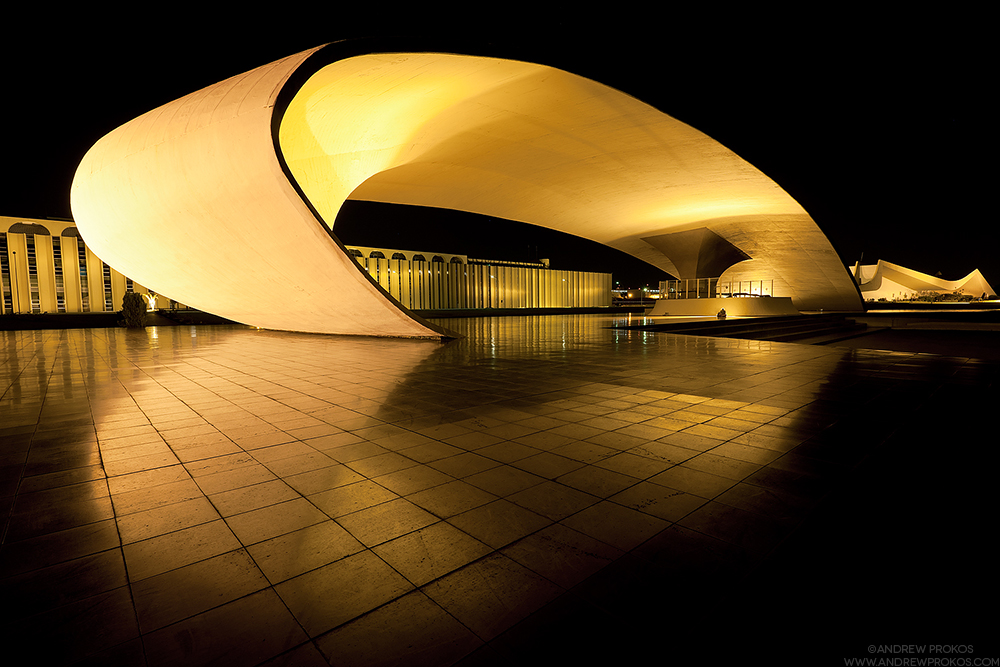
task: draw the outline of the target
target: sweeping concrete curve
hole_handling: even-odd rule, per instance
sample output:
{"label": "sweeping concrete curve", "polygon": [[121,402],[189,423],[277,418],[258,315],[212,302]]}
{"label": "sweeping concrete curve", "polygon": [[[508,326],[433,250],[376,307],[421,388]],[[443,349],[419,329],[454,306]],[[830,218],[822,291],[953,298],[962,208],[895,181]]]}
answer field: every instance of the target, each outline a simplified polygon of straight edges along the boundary
{"label": "sweeping concrete curve", "polygon": [[972,297],[996,295],[996,292],[977,268],[959,280],[947,280],[879,259],[876,265],[854,265],[853,272],[865,299],[873,300],[884,299],[892,300],[909,298],[925,292],[943,293],[964,293]]}
{"label": "sweeping concrete curve", "polygon": [[107,263],[149,288],[200,309],[261,328],[323,333],[434,337],[449,333],[415,316],[386,294],[347,254],[331,227],[344,200],[355,199],[449,208],[525,222],[581,236],[624,251],[681,278],[677,266],[720,265],[665,255],[685,245],[670,243],[671,234],[707,229],[738,250],[724,277],[728,280],[772,280],[774,296],[790,296],[798,308],[861,309],[861,299],[853,280],[820,229],[799,204],[764,174],[711,138],[628,95],[591,80],[541,64],[462,53],[399,49],[363,43],[335,43],[293,55],[198,91],[141,116],[105,136],[85,155],[70,192],[74,217],[87,244]]}

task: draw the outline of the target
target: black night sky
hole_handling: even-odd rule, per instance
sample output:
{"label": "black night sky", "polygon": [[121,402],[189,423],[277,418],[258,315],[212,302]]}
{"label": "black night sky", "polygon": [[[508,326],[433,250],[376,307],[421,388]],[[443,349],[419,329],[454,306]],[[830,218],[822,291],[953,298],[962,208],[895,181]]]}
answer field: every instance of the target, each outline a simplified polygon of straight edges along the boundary
{"label": "black night sky", "polygon": [[[307,48],[342,39],[398,34],[487,44],[512,57],[552,65],[613,86],[712,136],[769,175],[809,211],[845,262],[886,260],[954,280],[979,267],[993,284],[1000,283],[1000,264],[996,252],[995,211],[986,207],[992,193],[997,134],[986,122],[986,99],[993,77],[985,17],[951,11],[932,15],[745,12],[739,16],[716,10],[700,13],[659,4],[655,16],[529,16],[513,5],[499,14],[480,13],[477,18],[400,14],[381,9],[310,13],[295,4],[293,20],[274,13],[252,17],[225,16],[191,19],[179,8],[168,18],[149,18],[161,9],[137,12],[135,20],[79,10],[56,17],[29,11],[4,35],[2,124],[4,137],[0,216],[70,217],[68,190],[78,161],[99,137],[147,110],[225,78]],[[659,276],[585,256],[581,266],[569,258],[581,252],[547,234],[513,237],[506,246],[480,244],[475,233],[463,239],[455,230],[495,231],[502,221],[465,219],[450,213],[438,218],[417,212],[417,220],[442,222],[419,248],[503,259],[550,257],[555,267],[612,271],[617,279],[643,283]],[[393,212],[354,204],[344,215],[379,214],[388,237],[379,245],[407,248],[410,240],[389,229]],[[363,230],[366,225],[344,218],[344,242],[373,243],[377,239],[351,238],[348,228]]]}

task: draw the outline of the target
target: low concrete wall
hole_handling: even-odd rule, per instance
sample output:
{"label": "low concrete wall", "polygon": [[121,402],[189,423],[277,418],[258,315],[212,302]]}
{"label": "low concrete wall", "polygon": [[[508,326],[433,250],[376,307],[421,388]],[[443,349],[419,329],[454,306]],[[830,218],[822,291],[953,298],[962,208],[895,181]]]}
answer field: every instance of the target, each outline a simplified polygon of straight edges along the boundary
{"label": "low concrete wall", "polygon": [[747,297],[743,298],[668,299],[660,299],[652,309],[647,312],[647,316],[715,316],[723,307],[729,316],[755,317],[789,315],[800,315],[789,297]]}

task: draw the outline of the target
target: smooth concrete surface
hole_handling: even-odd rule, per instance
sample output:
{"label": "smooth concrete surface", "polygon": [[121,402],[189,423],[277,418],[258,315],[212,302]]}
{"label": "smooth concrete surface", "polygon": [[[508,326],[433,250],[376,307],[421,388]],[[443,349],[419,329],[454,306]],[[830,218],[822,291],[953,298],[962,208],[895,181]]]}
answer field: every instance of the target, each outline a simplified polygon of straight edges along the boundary
{"label": "smooth concrete surface", "polygon": [[284,173],[272,138],[272,117],[277,96],[290,75],[311,52],[303,52],[230,79],[152,111],[117,129],[89,150],[77,170],[71,192],[72,211],[80,232],[97,255],[140,284],[186,305],[242,323],[276,330],[414,337],[439,337],[442,333],[404,312],[372,281],[321,224]]}
{"label": "smooth concrete surface", "polygon": [[606,315],[444,320],[467,337],[449,342],[294,334],[225,326],[1,332],[0,494],[4,518],[0,562],[4,650],[32,664],[153,665],[327,665],[730,664],[837,664],[872,656],[872,647],[907,644],[971,646],[978,658],[997,658],[993,616],[979,604],[997,598],[994,531],[998,453],[986,424],[997,396],[998,363],[961,356],[866,351],[609,329]]}
{"label": "smooth concrete surface", "polygon": [[454,209],[538,225],[612,246],[677,276],[676,264],[661,248],[677,253],[680,245],[660,243],[666,234],[705,230],[751,258],[727,269],[720,281],[772,281],[775,296],[791,297],[799,308],[861,310],[860,294],[831,244],[801,205],[759,170],[709,136],[628,95],[600,83],[541,64],[467,54],[417,51],[367,42],[341,42],[303,52],[238,75],[159,107],[117,128],[92,146],[77,169],[71,191],[73,216],[90,249],[124,275],[179,302],[242,323],[275,330],[434,338],[442,333],[392,300],[358,267],[335,236],[336,215],[347,198]]}

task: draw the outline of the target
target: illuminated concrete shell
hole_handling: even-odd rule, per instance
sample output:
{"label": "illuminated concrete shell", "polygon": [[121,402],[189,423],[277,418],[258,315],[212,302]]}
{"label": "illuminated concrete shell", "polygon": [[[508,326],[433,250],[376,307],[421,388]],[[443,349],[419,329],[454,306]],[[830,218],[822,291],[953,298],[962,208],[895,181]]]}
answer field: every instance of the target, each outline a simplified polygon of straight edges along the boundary
{"label": "illuminated concrete shell", "polygon": [[881,260],[874,265],[855,265],[854,274],[864,298],[868,300],[884,299],[889,300],[902,299],[917,296],[922,293],[933,292],[950,294],[956,292],[975,297],[996,295],[996,291],[989,285],[978,268],[959,280],[949,281]]}
{"label": "illuminated concrete shell", "polygon": [[765,175],[706,135],[629,96],[593,81],[539,64],[453,53],[405,52],[338,43],[300,53],[213,85],[141,116],[104,137],[86,154],[73,183],[71,207],[87,243],[113,267],[162,294],[227,318],[267,328],[313,332],[437,337],[443,331],[411,315],[358,269],[330,229],[346,198],[457,209],[525,222],[578,235],[624,251],[678,276],[677,265],[713,265],[670,256],[670,234],[706,228],[751,258],[726,269],[740,279],[773,279],[775,296],[790,296],[798,308],[858,309],[862,306],[857,288],[822,232],[801,206]]}

